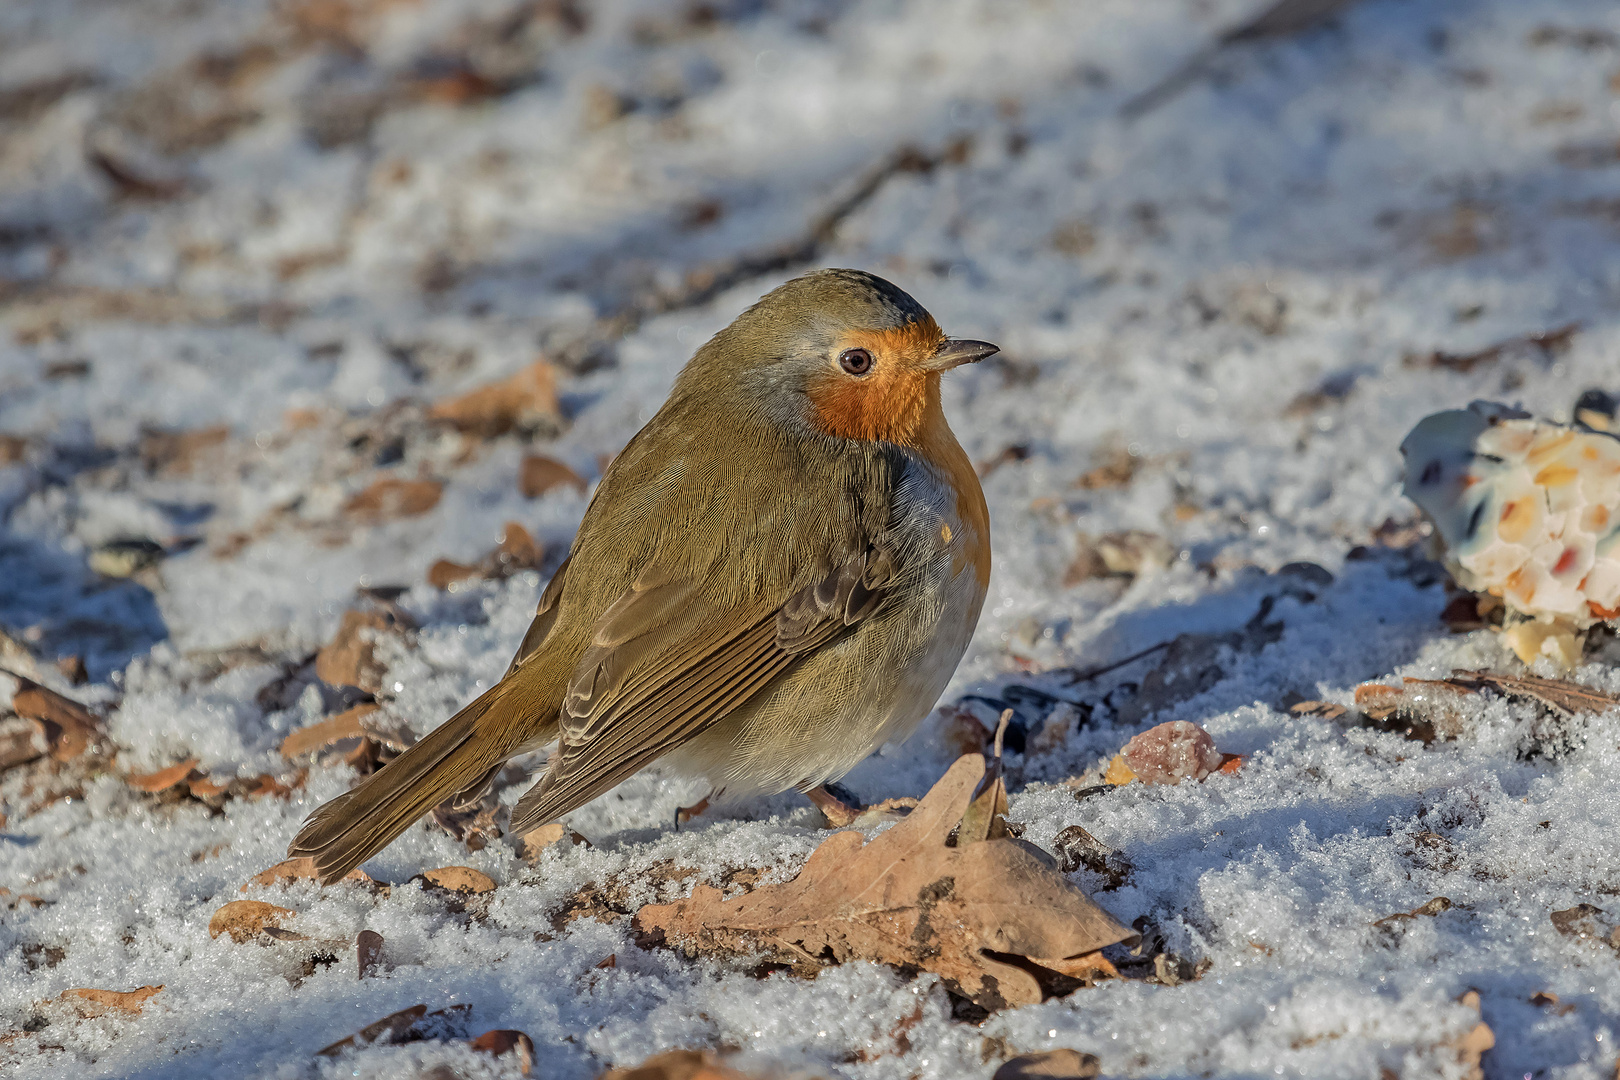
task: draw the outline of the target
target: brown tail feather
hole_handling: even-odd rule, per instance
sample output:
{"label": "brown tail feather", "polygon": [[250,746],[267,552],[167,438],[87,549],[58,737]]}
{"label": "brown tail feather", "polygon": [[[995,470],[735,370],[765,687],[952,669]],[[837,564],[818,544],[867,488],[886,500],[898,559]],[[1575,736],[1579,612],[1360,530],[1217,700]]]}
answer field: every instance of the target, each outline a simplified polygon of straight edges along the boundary
{"label": "brown tail feather", "polygon": [[287,849],[290,856],[311,856],[322,884],[339,879],[392,841],[421,816],[475,779],[483,777],[516,750],[501,734],[518,731],[519,724],[479,723],[497,702],[505,683],[499,683],[354,789],[320,807],[305,822]]}

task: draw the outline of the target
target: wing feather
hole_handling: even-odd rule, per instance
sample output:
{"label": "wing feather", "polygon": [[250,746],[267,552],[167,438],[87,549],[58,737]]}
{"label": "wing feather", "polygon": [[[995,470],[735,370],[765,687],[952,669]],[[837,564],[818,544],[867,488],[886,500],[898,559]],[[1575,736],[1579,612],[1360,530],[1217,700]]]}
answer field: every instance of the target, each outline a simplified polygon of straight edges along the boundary
{"label": "wing feather", "polygon": [[603,614],[566,695],[561,716],[561,746],[540,783],[523,796],[514,812],[514,830],[525,832],[592,799],[723,718],[812,651],[830,643],[878,609],[895,575],[895,559],[883,548],[866,547],[776,604],[723,607],[705,598],[697,582],[660,580],[646,573]]}

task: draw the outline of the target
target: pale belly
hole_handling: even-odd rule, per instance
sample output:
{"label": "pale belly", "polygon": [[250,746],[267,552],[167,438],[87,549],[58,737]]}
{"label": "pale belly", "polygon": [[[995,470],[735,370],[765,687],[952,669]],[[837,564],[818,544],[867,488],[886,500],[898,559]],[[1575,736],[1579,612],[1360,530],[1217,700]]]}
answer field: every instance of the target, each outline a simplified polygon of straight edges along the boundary
{"label": "pale belly", "polygon": [[731,796],[801,790],[842,776],[883,744],[905,739],[930,712],[952,676],[974,633],[986,591],[976,545],[989,543],[955,513],[956,503],[934,474],[902,489],[910,498],[903,516],[912,552],[927,551],[903,572],[904,580],[878,614],[844,638],[807,659],[774,686],[665,759],[680,772],[706,777],[716,790]]}

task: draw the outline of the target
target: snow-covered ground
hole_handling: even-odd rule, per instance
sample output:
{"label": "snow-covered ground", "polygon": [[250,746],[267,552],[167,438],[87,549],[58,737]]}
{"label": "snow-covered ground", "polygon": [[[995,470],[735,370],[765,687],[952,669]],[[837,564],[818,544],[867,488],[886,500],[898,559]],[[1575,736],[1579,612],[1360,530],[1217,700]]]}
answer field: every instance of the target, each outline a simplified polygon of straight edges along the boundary
{"label": "snow-covered ground", "polygon": [[[1548,915],[1583,902],[1620,911],[1620,714],[1562,722],[1500,700],[1474,710],[1461,738],[1429,745],[1288,710],[1300,698],[1348,702],[1357,683],[1483,667],[1521,671],[1488,632],[1448,634],[1443,586],[1417,552],[1396,446],[1419,417],[1483,396],[1565,420],[1580,390],[1620,387],[1620,12],[1604,0],[1365,0],[1311,31],[1221,48],[1182,93],[1132,121],[1120,107],[1256,10],[1253,0],[606,2],[555,0],[7,0],[0,26],[0,628],[30,645],[55,688],[103,711],[115,760],[11,770],[0,792],[0,1073],[129,1077],[515,1075],[516,1063],[434,1040],[322,1059],[313,1052],[398,1008],[471,1005],[464,1033],[518,1027],[535,1040],[538,1076],[583,1080],[674,1046],[740,1049],[743,1067],[875,1080],[988,1076],[1007,1054],[1066,1046],[1099,1055],[1107,1076],[1464,1076],[1458,1042],[1482,1018],[1496,1033],[1487,1076],[1613,1077],[1620,1033],[1620,963],[1609,946],[1557,933]],[[1076,703],[1012,764],[1012,815],[1038,845],[1079,823],[1135,867],[1121,885],[1086,869],[1072,878],[1124,923],[1146,917],[1171,952],[1208,970],[1175,987],[1132,977],[985,1019],[957,1010],[935,978],[853,963],[808,982],[636,947],[627,918],[562,920],[591,882],[625,910],[757,867],[786,879],[824,836],[816,814],[790,795],[723,809],[674,832],[672,812],[703,793],[651,771],[567,818],[594,846],[556,845],[528,866],[506,837],[476,851],[424,823],[366,866],[394,888],[252,886],[246,895],[290,908],[309,942],[241,943],[208,935],[210,915],[283,852],[300,819],[355,779],[340,759],[318,759],[292,796],[178,801],[133,790],[123,778],[193,757],[212,779],[297,776],[279,742],[343,703],[318,688],[259,693],[329,639],[363,587],[410,586],[396,603],[418,629],[380,648],[385,721],[423,733],[502,673],[589,496],[565,485],[526,499],[516,480],[525,453],[561,459],[589,481],[654,410],[692,348],[777,282],[814,264],[868,267],[910,290],[951,333],[999,342],[1001,357],[948,378],[945,410],[971,456],[987,465],[996,565],[982,623],[945,702],[1031,685]],[[1193,719],[1246,761],[1234,776],[1078,798],[1064,785],[1155,720]],[[543,357],[557,365],[563,417],[555,429],[470,439],[424,420],[424,409]],[[922,794],[956,754],[942,715],[847,778],[863,800]],[[1241,631],[1270,596],[1264,630],[1191,644],[1194,696],[1131,697],[1163,653],[1077,685],[1065,676],[1176,637]],[[515,519],[546,547],[544,567],[442,593],[424,579],[436,559],[476,562]],[[1089,539],[1134,530],[1165,539],[1140,575],[1066,582]],[[443,483],[428,511],[372,525],[344,507],[385,476]],[[75,1019],[64,989],[159,986],[140,1015]],[[482,869],[500,887],[465,907],[411,877],[452,863]],[[132,578],[96,574],[127,539],[153,540],[169,554]],[[391,972],[355,979],[359,930],[380,932]],[[1370,924],[1438,896],[1451,908],[1392,930]],[[1620,691],[1620,669],[1593,661],[1577,678]],[[90,683],[72,687],[51,661],[84,657]],[[225,427],[181,452],[161,434]],[[1035,727],[1053,703],[1012,690]]]}

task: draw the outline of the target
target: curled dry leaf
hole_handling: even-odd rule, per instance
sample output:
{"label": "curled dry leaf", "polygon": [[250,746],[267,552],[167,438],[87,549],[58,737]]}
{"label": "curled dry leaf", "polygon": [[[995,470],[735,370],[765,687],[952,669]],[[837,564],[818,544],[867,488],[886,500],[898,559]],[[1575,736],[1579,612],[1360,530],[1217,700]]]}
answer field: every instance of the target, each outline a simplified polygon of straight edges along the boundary
{"label": "curled dry leaf", "polygon": [[1582,713],[1602,713],[1620,705],[1620,697],[1565,679],[1551,679],[1532,676],[1508,676],[1485,671],[1459,671],[1444,683],[1466,689],[1472,684],[1489,686],[1507,695],[1532,699],[1563,715]]}
{"label": "curled dry leaf", "polygon": [[12,708],[18,715],[38,723],[50,745],[49,755],[55,760],[64,762],[74,759],[87,750],[101,735],[101,722],[83,705],[27,678],[14,676],[19,684],[12,701]]}
{"label": "curled dry leaf", "polygon": [[521,1031],[508,1029],[495,1029],[470,1040],[471,1049],[498,1057],[514,1051],[518,1056],[522,1076],[531,1075],[535,1058],[534,1044],[528,1035]]}
{"label": "curled dry leaf", "polygon": [[[254,884],[266,886],[299,880],[315,879],[317,876],[312,857],[298,857],[283,861],[255,875],[248,883],[240,887],[240,892],[246,892],[250,884]],[[374,884],[373,879],[357,868],[343,877],[341,881]]]}
{"label": "curled dry leaf", "polygon": [[520,466],[519,487],[522,494],[528,498],[538,497],[559,486],[568,485],[583,495],[588,486],[585,480],[566,464],[548,457],[537,455],[529,455],[524,458]]}
{"label": "curled dry leaf", "polygon": [[350,498],[344,509],[349,513],[362,521],[377,522],[425,514],[436,507],[442,495],[443,484],[435,480],[386,477],[376,481]]}
{"label": "curled dry leaf", "polygon": [[741,956],[762,953],[803,973],[815,972],[830,962],[863,959],[936,972],[964,996],[987,1008],[1038,1003],[1050,976],[1062,976],[1048,965],[1077,958],[1135,936],[1069,883],[1037,848],[1012,839],[996,839],[950,847],[945,844],[987,773],[983,756],[967,755],[960,758],[908,816],[869,843],[855,831],[835,833],[813,853],[796,879],[725,900],[719,889],[700,885],[686,901],[643,907],[634,920],[640,932],[679,946],[690,954]]}
{"label": "curled dry leaf", "polygon": [[134,1016],[142,1012],[145,1002],[163,989],[165,984],[143,986],[131,991],[113,991],[90,988],[69,989],[63,992],[60,999],[74,1006],[83,1017],[91,1018],[115,1011]]}
{"label": "curled dry leaf", "polygon": [[993,1075],[992,1080],[1090,1080],[1100,1075],[1100,1061],[1095,1055],[1081,1053],[1071,1048],[1025,1054],[1006,1060]]}
{"label": "curled dry leaf", "polygon": [[592,847],[589,840],[581,834],[567,828],[558,822],[552,822],[526,834],[522,838],[520,848],[521,856],[531,864],[539,858],[541,852],[566,838],[575,846]]}
{"label": "curled dry leaf", "polygon": [[137,790],[149,793],[160,793],[190,780],[200,759],[191,758],[166,768],[147,774],[139,774],[126,777],[126,783]]}
{"label": "curled dry leaf", "polygon": [[531,431],[557,428],[561,412],[556,389],[556,372],[549,363],[540,359],[507,379],[480,387],[460,396],[439,403],[429,410],[428,417],[451,425],[464,434],[485,438],[495,437],[514,430]]}
{"label": "curled dry leaf", "polygon": [[719,1056],[709,1051],[675,1050],[662,1053],[648,1059],[639,1066],[621,1069],[611,1069],[601,1074],[597,1080],[752,1080],[749,1076],[721,1063]]}
{"label": "curled dry leaf", "polygon": [[464,894],[481,894],[493,891],[497,884],[487,875],[474,869],[462,866],[450,866],[424,871],[422,877],[435,887]]}
{"label": "curled dry leaf", "polygon": [[427,575],[428,583],[442,590],[447,590],[457,583],[470,579],[494,579],[503,578],[522,570],[538,568],[543,563],[544,549],[519,522],[506,522],[499,544],[477,564],[470,565],[457,563],[447,559],[438,560],[430,568]]}
{"label": "curled dry leaf", "polygon": [[322,681],[332,686],[350,686],[374,693],[381,688],[382,667],[375,659],[375,637],[395,628],[396,622],[386,612],[346,611],[336,635],[316,655],[315,674]]}
{"label": "curled dry leaf", "polygon": [[363,737],[367,734],[361,727],[361,719],[378,709],[377,705],[370,703],[362,703],[317,723],[292,732],[281,743],[280,752],[284,758],[292,759],[344,740]]}
{"label": "curled dry leaf", "polygon": [[268,926],[278,926],[281,918],[296,914],[291,910],[260,901],[246,900],[230,901],[215,912],[209,923],[210,938],[217,938],[222,934],[229,934],[234,943],[242,943],[256,936]]}
{"label": "curled dry leaf", "polygon": [[317,1052],[319,1056],[335,1056],[349,1048],[371,1045],[392,1045],[459,1036],[471,1008],[471,1004],[460,1004],[429,1012],[425,1004],[419,1004],[388,1015],[345,1038],[331,1044]]}

